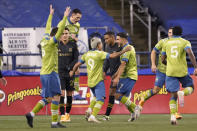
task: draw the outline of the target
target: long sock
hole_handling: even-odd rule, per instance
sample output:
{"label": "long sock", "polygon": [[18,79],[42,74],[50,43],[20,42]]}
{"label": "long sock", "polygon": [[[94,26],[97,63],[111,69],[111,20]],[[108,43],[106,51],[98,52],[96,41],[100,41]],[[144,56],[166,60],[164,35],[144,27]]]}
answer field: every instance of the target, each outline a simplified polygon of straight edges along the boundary
{"label": "long sock", "polygon": [[70,113],[70,111],[72,107],[72,96],[67,96],[67,100],[66,109],[66,113]]}
{"label": "long sock", "polygon": [[136,106],[137,105],[133,103],[130,99],[125,96],[122,96],[121,100],[119,101],[124,104],[125,104],[128,109],[131,113],[133,113]]}
{"label": "long sock", "polygon": [[92,111],[96,103],[96,97],[93,97],[93,98],[90,103],[89,107],[90,109],[91,107]]}
{"label": "long sock", "polygon": [[57,101],[52,101],[51,106],[51,112],[52,120],[52,124],[57,124],[58,120],[58,108],[59,102]]}
{"label": "long sock", "polygon": [[114,104],[115,97],[113,96],[109,96],[109,100],[108,104],[105,115],[108,116],[110,115],[112,108]]}
{"label": "long sock", "polygon": [[169,102],[170,112],[171,114],[175,114],[177,111],[177,98],[171,98]]}
{"label": "long sock", "polygon": [[193,88],[191,87],[187,87],[182,91],[184,92],[184,96],[185,96],[189,95],[193,93]]}
{"label": "long sock", "polygon": [[153,93],[153,89],[148,89],[150,90],[146,90],[144,95],[144,99],[145,101],[152,97],[152,96],[156,94]]}
{"label": "long sock", "polygon": [[75,91],[79,92],[79,75],[75,75],[74,83]]}
{"label": "long sock", "polygon": [[45,99],[40,100],[37,104],[36,104],[31,112],[34,114],[38,113],[44,106],[48,104],[48,101]]}
{"label": "long sock", "polygon": [[60,99],[59,107],[60,113],[60,115],[64,115],[65,113],[65,106],[64,101],[65,97],[63,96],[61,96]]}
{"label": "long sock", "polygon": [[102,107],[102,105],[105,103],[101,101],[97,101],[93,109],[92,115],[96,117]]}

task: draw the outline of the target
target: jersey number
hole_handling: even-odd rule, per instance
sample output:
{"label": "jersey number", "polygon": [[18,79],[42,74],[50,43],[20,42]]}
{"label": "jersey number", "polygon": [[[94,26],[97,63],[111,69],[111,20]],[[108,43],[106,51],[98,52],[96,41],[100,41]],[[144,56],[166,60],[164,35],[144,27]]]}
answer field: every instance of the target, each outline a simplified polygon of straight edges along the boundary
{"label": "jersey number", "polygon": [[90,70],[93,70],[94,64],[94,60],[93,59],[89,59],[88,62],[89,67],[90,65]]}
{"label": "jersey number", "polygon": [[177,46],[172,46],[171,49],[171,57],[173,58],[177,58],[178,55]]}

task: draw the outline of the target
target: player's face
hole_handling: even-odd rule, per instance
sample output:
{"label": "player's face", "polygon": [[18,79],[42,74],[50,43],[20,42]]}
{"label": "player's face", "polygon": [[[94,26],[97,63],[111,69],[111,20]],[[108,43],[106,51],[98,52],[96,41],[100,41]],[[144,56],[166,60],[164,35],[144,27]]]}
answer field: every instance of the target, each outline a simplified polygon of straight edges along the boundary
{"label": "player's face", "polygon": [[69,39],[69,35],[70,35],[68,30],[64,30],[62,34],[61,39],[63,41],[67,41]]}
{"label": "player's face", "polygon": [[75,14],[74,12],[71,17],[73,19],[71,21],[75,24],[80,21],[80,20],[82,16],[81,14],[77,13]]}
{"label": "player's face", "polygon": [[123,41],[121,37],[119,36],[117,36],[116,39],[116,43],[118,43],[121,47],[123,45]]}
{"label": "player's face", "polygon": [[111,37],[108,35],[104,35],[104,39],[106,44],[110,45],[111,41],[112,41],[112,37]]}
{"label": "player's face", "polygon": [[173,34],[172,29],[169,29],[168,32],[168,37],[171,38]]}

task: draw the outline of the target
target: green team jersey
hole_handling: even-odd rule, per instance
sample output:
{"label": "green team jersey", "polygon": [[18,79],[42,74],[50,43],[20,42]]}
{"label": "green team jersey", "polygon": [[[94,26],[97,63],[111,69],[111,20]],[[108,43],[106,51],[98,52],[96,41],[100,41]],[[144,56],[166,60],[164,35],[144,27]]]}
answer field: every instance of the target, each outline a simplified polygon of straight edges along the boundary
{"label": "green team jersey", "polygon": [[186,50],[187,48],[191,48],[191,46],[190,42],[180,37],[173,37],[166,41],[166,42],[163,49],[162,48],[162,53],[163,55],[167,55],[167,67],[166,74],[167,76],[176,77],[183,77],[187,75],[188,73],[188,71],[186,59]]}
{"label": "green team jersey", "polygon": [[61,24],[56,34],[53,38],[50,38],[49,34],[51,30],[51,27],[52,15],[49,15],[46,26],[45,34],[41,42],[42,56],[42,67],[40,73],[42,75],[49,74],[53,71],[57,72],[58,74],[58,56],[57,39],[58,41],[60,37],[63,32],[64,28],[64,24],[66,20],[66,17],[63,18],[62,26]]}
{"label": "green team jersey", "polygon": [[138,78],[137,67],[136,59],[136,55],[134,47],[128,44],[124,45],[123,49],[128,46],[131,46],[131,51],[126,52],[122,55],[120,56],[120,60],[122,61],[126,61],[126,65],[125,69],[120,78],[129,78],[135,80],[139,79]]}
{"label": "green team jersey", "polygon": [[[72,23],[69,19],[70,18],[66,18],[65,28],[66,26],[69,30],[70,34],[75,34],[77,36],[79,32],[80,26],[79,22],[78,22],[75,24]],[[59,24],[58,23],[58,28],[59,26],[62,22],[61,20]],[[74,40],[71,38],[70,36],[70,40]]]}
{"label": "green team jersey", "polygon": [[163,64],[161,60],[161,57],[162,49],[165,43],[169,38],[164,38],[166,39],[162,39],[155,45],[154,49],[155,51],[160,53],[159,56],[157,68],[160,72],[165,73],[166,73],[166,65]]}
{"label": "green team jersey", "polygon": [[94,51],[89,51],[86,53],[82,55],[81,59],[81,63],[84,63],[85,62],[87,66],[88,80],[88,87],[95,87],[99,82],[103,80],[103,64],[105,59],[108,58],[109,58],[109,54],[103,51],[100,51],[96,50]]}

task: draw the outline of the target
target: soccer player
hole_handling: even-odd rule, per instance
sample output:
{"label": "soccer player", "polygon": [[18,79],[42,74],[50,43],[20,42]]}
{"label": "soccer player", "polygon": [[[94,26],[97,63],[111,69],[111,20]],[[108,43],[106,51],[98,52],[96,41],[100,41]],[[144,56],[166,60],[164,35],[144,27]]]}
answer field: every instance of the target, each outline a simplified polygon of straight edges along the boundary
{"label": "soccer player", "polygon": [[133,46],[129,45],[127,38],[127,36],[125,33],[121,32],[122,33],[118,33],[116,37],[116,42],[122,46],[123,50],[128,47],[131,47],[131,50],[121,55],[120,58],[121,63],[118,70],[113,77],[113,84],[116,85],[117,85],[117,87],[115,95],[115,99],[118,100],[126,106],[131,114],[131,116],[129,120],[127,121],[132,121],[138,118],[140,114],[141,108],[139,105],[137,105],[134,103],[128,98],[133,88],[135,83],[138,78],[137,70],[136,55],[135,50]]}
{"label": "soccer player", "polygon": [[63,125],[58,122],[58,110],[60,97],[61,93],[60,86],[60,81],[58,73],[58,46],[57,42],[60,38],[60,37],[63,32],[65,26],[66,18],[69,15],[70,11],[70,7],[67,7],[64,13],[64,17],[63,18],[62,23],[58,28],[56,27],[51,30],[51,26],[53,14],[54,14],[54,10],[50,4],[50,13],[47,22],[46,27],[45,34],[41,43],[42,51],[42,66],[40,74],[40,78],[42,85],[42,94],[41,92],[42,99],[38,102],[30,113],[26,114],[26,117],[28,125],[32,128],[33,128],[33,118],[37,112],[38,113],[46,104],[51,103],[51,113],[52,119],[51,128],[64,128],[67,127]]}
{"label": "soccer player", "polygon": [[95,37],[91,39],[91,46],[92,50],[91,50],[86,53],[82,55],[81,60],[77,63],[75,65],[73,69],[70,73],[70,76],[73,76],[78,67],[84,63],[86,63],[87,67],[88,79],[88,86],[91,90],[94,96],[94,97],[91,102],[87,111],[86,112],[86,119],[90,122],[94,122],[99,123],[101,122],[97,120],[96,117],[99,112],[101,108],[104,103],[105,95],[105,87],[103,79],[103,64],[105,59],[114,58],[119,56],[127,51],[131,50],[130,49],[130,47],[126,48],[122,51],[109,54],[103,51],[102,50],[102,46],[103,46],[100,38],[96,37]]}
{"label": "soccer player", "polygon": [[[194,87],[193,81],[189,74],[188,73],[186,57],[186,53],[187,53],[194,67],[194,75],[196,75],[197,77],[197,66],[196,59],[191,49],[191,45],[190,42],[180,37],[182,34],[182,28],[178,26],[174,26],[176,27],[173,27],[173,37],[166,41],[164,46],[162,49],[162,61],[165,65],[167,63],[166,72],[166,87],[167,91],[171,94],[171,98],[169,102],[169,103],[171,118],[170,120],[172,125],[176,125],[177,124],[177,120],[175,116],[177,105],[176,107],[177,101],[177,97],[179,97],[179,101],[182,106],[184,103],[184,96],[186,96],[192,94]],[[184,90],[180,91],[179,92],[180,87],[179,82],[181,83]],[[167,62],[166,61],[167,58]]]}
{"label": "soccer player", "polygon": [[[70,35],[69,39],[74,42],[77,42],[78,40],[78,35],[80,27],[80,23],[79,22],[82,16],[82,12],[77,8],[75,9],[73,9],[71,13],[71,16],[69,17],[67,17],[65,27],[67,27],[69,29]],[[77,92],[73,93],[75,94],[77,99],[81,99],[81,95],[80,97],[79,93],[77,93],[79,90],[79,70],[77,70],[76,74],[75,72],[74,86]],[[58,24],[59,27],[59,25],[62,21]]]}
{"label": "soccer player", "polygon": [[[149,89],[145,91],[145,94],[142,94],[142,98],[141,96],[139,104],[141,106],[143,106],[146,101],[153,96],[158,93],[159,93],[159,92],[165,83],[166,73],[165,75],[166,71],[166,65],[164,65],[161,61],[161,55],[162,49],[165,44],[165,43],[168,39],[172,37],[173,32],[173,28],[171,28],[173,27],[169,28],[168,33],[168,38],[161,39],[155,46],[152,51],[151,54],[151,62],[152,64],[151,69],[153,73],[156,73],[155,84],[153,88],[154,89]],[[161,53],[159,55],[158,64],[156,67],[156,57],[157,53]],[[176,111],[176,117],[177,119],[181,119],[183,117],[178,113]]]}
{"label": "soccer player", "polygon": [[[114,32],[109,31],[104,34],[104,38],[106,45],[107,43],[106,52],[111,53],[120,51],[122,48],[118,45],[119,44],[115,42],[115,36]],[[104,73],[105,75],[109,68],[110,71],[110,73],[109,71],[111,77],[116,73],[119,67],[120,63],[120,57],[118,57],[116,58],[111,59],[106,59],[103,66]],[[111,82],[109,92],[109,99],[108,104],[105,115],[104,114],[103,120],[110,120],[110,117],[109,116],[111,112],[112,108],[113,107],[115,98],[114,97],[116,90],[116,86],[113,86],[113,80],[111,80]]]}
{"label": "soccer player", "polygon": [[[6,80],[3,76],[1,70],[0,71],[0,83],[4,86],[8,85],[7,84],[7,81]],[[1,100],[4,96],[4,94],[0,92],[0,98]]]}
{"label": "soccer player", "polygon": [[[69,122],[70,120],[70,116],[69,114],[72,107],[72,94],[75,89],[74,86],[74,78],[69,76],[70,69],[71,71],[73,67],[78,61],[79,52],[78,51],[77,45],[76,43],[69,40],[70,32],[69,34],[69,30],[66,26],[61,37],[61,40],[59,44],[58,45],[58,66],[61,86],[61,90],[62,94],[60,98],[60,103],[59,108],[60,106],[60,112],[61,118],[60,122]],[[65,111],[65,106],[64,102],[65,90],[66,89],[67,102],[66,105],[66,114]]]}

